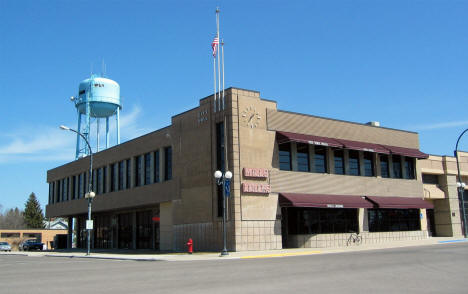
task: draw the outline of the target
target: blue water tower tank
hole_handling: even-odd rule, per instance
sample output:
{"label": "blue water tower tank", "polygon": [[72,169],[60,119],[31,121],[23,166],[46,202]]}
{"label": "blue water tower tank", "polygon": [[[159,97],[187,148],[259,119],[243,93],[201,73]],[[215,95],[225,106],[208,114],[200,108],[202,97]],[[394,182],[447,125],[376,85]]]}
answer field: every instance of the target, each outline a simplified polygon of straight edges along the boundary
{"label": "blue water tower tank", "polygon": [[[116,115],[116,132],[117,144],[120,144],[120,130],[119,113],[122,108],[120,96],[120,87],[118,83],[110,79],[94,75],[80,82],[78,92],[78,97],[72,97],[78,113],[78,130],[90,141],[91,118],[95,118],[97,125],[97,135],[96,140],[97,144],[96,151],[99,151],[99,119],[106,118],[106,148],[109,148],[109,118]],[[77,135],[76,158],[87,155],[91,152],[88,147],[79,135]],[[84,114],[85,121],[82,124],[81,117]]]}

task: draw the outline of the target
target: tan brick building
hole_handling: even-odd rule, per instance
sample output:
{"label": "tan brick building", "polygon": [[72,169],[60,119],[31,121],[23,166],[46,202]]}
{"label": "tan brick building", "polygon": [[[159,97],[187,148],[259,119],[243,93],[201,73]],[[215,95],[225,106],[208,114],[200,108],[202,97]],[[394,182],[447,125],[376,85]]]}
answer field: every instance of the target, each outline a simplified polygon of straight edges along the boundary
{"label": "tan brick building", "polygon": [[[260,98],[260,92],[231,88],[226,91],[225,109],[215,111],[212,96],[201,99],[198,107],[172,117],[172,125],[100,152],[94,154],[93,190],[97,195],[93,203],[93,217],[94,221],[93,246],[97,248],[149,248],[163,250],[184,250],[188,238],[193,238],[195,250],[220,250],[222,246],[222,190],[216,184],[213,174],[215,170],[230,170],[233,174],[230,196],[227,200],[228,250],[248,250],[277,249],[288,247],[331,247],[344,245],[351,232],[358,231],[367,243],[428,238],[426,211],[434,206],[423,198],[423,187],[419,160],[428,156],[420,151],[417,133],[380,127],[375,124],[361,124],[277,110],[277,102]],[[87,202],[84,197],[89,159],[83,158],[48,171],[47,181],[50,185],[49,204],[46,208],[46,216],[76,218],[76,228],[79,246],[85,247],[85,225]]]}

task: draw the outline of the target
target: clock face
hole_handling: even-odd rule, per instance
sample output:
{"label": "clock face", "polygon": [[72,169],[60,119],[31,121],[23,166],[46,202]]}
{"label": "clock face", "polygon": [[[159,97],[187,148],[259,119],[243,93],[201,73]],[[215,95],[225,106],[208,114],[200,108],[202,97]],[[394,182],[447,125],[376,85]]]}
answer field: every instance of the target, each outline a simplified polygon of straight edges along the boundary
{"label": "clock face", "polygon": [[261,121],[261,117],[259,113],[257,112],[256,108],[252,106],[248,106],[242,113],[241,116],[243,121],[247,127],[253,128],[257,127],[260,121]]}

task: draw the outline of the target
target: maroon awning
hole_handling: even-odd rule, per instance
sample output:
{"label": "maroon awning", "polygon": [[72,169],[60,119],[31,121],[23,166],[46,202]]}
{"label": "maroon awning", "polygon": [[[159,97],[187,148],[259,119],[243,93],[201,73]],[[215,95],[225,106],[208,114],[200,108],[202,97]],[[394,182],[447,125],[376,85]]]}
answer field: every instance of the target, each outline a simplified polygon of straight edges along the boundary
{"label": "maroon awning", "polygon": [[306,207],[329,208],[373,208],[373,204],[365,199],[364,197],[359,196],[341,195],[319,194],[308,194],[286,193],[279,193],[279,205],[282,207]]}
{"label": "maroon awning", "polygon": [[416,208],[420,208],[433,209],[434,205],[420,198],[402,197],[388,197],[370,196],[366,196],[367,199],[374,203],[380,208],[406,209]]}
{"label": "maroon awning", "polygon": [[294,133],[279,131],[277,131],[277,139],[279,144],[280,144],[292,141],[296,142],[300,142],[308,144],[327,146],[343,148],[344,146],[338,141],[331,138],[309,135]]}
{"label": "maroon awning", "polygon": [[382,146],[377,144],[355,141],[340,139],[334,139],[337,141],[343,144],[344,148],[355,150],[358,150],[372,152],[386,154],[390,154],[390,150]]}
{"label": "maroon awning", "polygon": [[429,157],[429,155],[422,152],[417,149],[408,148],[393,146],[382,145],[386,148],[389,149],[392,154],[401,155],[409,157],[412,157],[421,159],[425,159]]}

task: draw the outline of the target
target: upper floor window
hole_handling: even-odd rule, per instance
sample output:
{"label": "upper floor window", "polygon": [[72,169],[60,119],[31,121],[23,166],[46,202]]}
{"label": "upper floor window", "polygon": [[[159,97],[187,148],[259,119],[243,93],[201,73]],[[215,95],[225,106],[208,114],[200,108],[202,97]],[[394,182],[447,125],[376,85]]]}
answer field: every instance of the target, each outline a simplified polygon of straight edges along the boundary
{"label": "upper floor window", "polygon": [[143,169],[142,164],[143,156],[140,155],[135,158],[135,186],[137,186],[137,187],[142,185],[142,174],[143,172],[142,167]]}
{"label": "upper floor window", "polygon": [[309,165],[309,144],[297,143],[297,167],[298,171],[307,172],[311,171],[310,170]]}
{"label": "upper floor window", "polygon": [[383,154],[381,155],[380,156],[380,163],[381,177],[384,178],[388,178],[390,177],[389,172],[388,156]]}
{"label": "upper floor window", "polygon": [[118,164],[118,190],[123,190],[124,188],[124,161],[120,161]]}
{"label": "upper floor window", "polygon": [[439,183],[439,176],[435,174],[422,174],[422,182],[425,184],[434,184],[438,185]]}
{"label": "upper floor window", "polygon": [[349,163],[349,175],[353,175],[358,176],[360,175],[360,170],[359,153],[358,151],[350,150],[348,154],[349,154],[348,165]]}
{"label": "upper floor window", "polygon": [[171,180],[172,178],[172,149],[171,147],[167,147],[164,149],[165,153],[165,172],[164,177],[165,175],[165,180]]}
{"label": "upper floor window", "polygon": [[154,157],[154,182],[160,182],[160,155],[159,150],[157,151],[155,151],[153,155]]}
{"label": "upper floor window", "polygon": [[71,186],[72,184],[71,191],[71,199],[75,199],[76,197],[76,176],[72,176],[72,181]]}
{"label": "upper floor window", "polygon": [[315,146],[314,159],[314,172],[319,173],[326,173],[327,171],[327,159],[326,154],[327,156],[327,147],[317,146]]}
{"label": "upper floor window", "polygon": [[405,174],[405,178],[408,179],[415,179],[415,173],[414,162],[414,158],[409,157],[405,157],[404,164]]}
{"label": "upper floor window", "polygon": [[99,194],[103,193],[102,189],[103,183],[103,170],[104,169],[101,168],[97,169],[97,184],[96,193]]}
{"label": "upper floor window", "polygon": [[288,171],[292,170],[291,161],[291,147],[290,143],[286,143],[284,144],[280,144],[279,147],[279,164],[280,170],[284,170]]}
{"label": "upper floor window", "polygon": [[396,178],[403,178],[402,174],[401,157],[396,155],[393,155],[392,157],[393,173],[393,177]]}
{"label": "upper floor window", "polygon": [[363,155],[364,163],[364,175],[370,177],[374,176],[374,158],[372,153],[368,152],[364,152],[364,157]]}
{"label": "upper floor window", "polygon": [[115,172],[116,168],[116,164],[111,164],[110,167],[110,192],[114,192],[115,190],[115,176],[116,176]]}
{"label": "upper floor window", "polygon": [[145,174],[144,179],[144,184],[147,185],[151,183],[151,155],[152,154],[148,153],[144,155],[144,166]]}
{"label": "upper floor window", "polygon": [[344,155],[342,150],[335,149],[333,153],[334,153],[334,168],[335,174],[341,174],[341,175],[345,174]]}
{"label": "upper floor window", "polygon": [[221,122],[216,124],[216,166],[217,170],[224,171],[225,165],[225,149],[224,143],[225,145],[224,138],[224,124],[225,123]]}
{"label": "upper floor window", "polygon": [[126,189],[129,189],[131,186],[131,161],[132,160],[128,159],[126,161]]}

